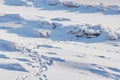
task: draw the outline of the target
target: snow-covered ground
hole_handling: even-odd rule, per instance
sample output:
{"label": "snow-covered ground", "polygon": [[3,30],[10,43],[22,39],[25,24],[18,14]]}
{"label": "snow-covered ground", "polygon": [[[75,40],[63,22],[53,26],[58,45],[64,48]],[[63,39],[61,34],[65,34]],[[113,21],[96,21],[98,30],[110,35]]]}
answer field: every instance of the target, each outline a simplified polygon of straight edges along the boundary
{"label": "snow-covered ground", "polygon": [[0,0],[0,58],[0,80],[81,80],[79,79],[86,80],[120,80],[120,63],[119,65],[120,57],[120,1],[118,0],[87,0]]}

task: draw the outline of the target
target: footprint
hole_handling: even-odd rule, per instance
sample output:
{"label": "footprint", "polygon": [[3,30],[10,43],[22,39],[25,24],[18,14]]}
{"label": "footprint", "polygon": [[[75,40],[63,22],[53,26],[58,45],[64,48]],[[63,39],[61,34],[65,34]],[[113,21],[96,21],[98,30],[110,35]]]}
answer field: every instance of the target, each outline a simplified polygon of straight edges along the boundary
{"label": "footprint", "polygon": [[107,58],[104,56],[97,56],[101,58]]}
{"label": "footprint", "polygon": [[31,61],[26,59],[20,58],[15,58],[18,60],[24,62],[31,62]]}
{"label": "footprint", "polygon": [[77,55],[76,56],[76,57],[85,58],[85,56]]}
{"label": "footprint", "polygon": [[58,53],[53,52],[49,52],[46,54],[50,54],[55,55]]}

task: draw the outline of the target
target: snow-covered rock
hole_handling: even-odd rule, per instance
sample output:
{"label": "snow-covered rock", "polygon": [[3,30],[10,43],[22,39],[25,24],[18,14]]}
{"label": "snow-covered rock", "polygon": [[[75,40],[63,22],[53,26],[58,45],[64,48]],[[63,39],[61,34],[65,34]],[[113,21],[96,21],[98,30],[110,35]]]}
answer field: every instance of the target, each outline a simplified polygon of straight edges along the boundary
{"label": "snow-covered rock", "polygon": [[51,31],[50,30],[40,29],[34,29],[33,32],[34,35],[40,37],[49,37],[51,35]]}
{"label": "snow-covered rock", "polygon": [[120,37],[120,29],[119,29],[115,31],[115,33],[119,39]]}
{"label": "snow-covered rock", "polygon": [[108,32],[108,39],[111,40],[117,40],[118,38],[118,37],[114,32],[110,32],[109,34]]}
{"label": "snow-covered rock", "polygon": [[61,23],[53,22],[52,23],[53,27],[52,28],[54,29],[58,27],[61,27],[63,25]]}
{"label": "snow-covered rock", "polygon": [[80,5],[74,2],[66,1],[64,1],[63,4],[64,6],[72,8],[76,8],[80,6]]}
{"label": "snow-covered rock", "polygon": [[90,38],[99,36],[102,32],[99,30],[89,29],[85,29],[84,28],[83,33],[85,36],[86,37]]}
{"label": "snow-covered rock", "polygon": [[76,35],[76,37],[82,37],[84,35],[83,32],[78,32]]}
{"label": "snow-covered rock", "polygon": [[94,26],[87,24],[83,24],[85,25],[81,25],[77,27],[76,27],[73,29],[68,31],[68,33],[73,34],[75,34],[76,37],[82,37],[83,36],[88,38],[92,38],[97,37],[102,34],[101,26],[99,25],[92,25]]}
{"label": "snow-covered rock", "polygon": [[39,21],[38,25],[41,27],[46,28],[54,28],[54,25],[52,24],[53,23],[45,20],[42,21]]}
{"label": "snow-covered rock", "polygon": [[119,30],[114,30],[108,27],[105,29],[106,37],[110,40],[115,40],[119,39]]}
{"label": "snow-covered rock", "polygon": [[84,35],[83,32],[83,28],[78,26],[79,27],[75,27],[72,31],[71,29],[68,33],[73,34],[75,34],[76,37],[82,37]]}
{"label": "snow-covered rock", "polygon": [[120,7],[116,5],[108,5],[108,8],[114,10],[115,11],[119,11],[120,9]]}

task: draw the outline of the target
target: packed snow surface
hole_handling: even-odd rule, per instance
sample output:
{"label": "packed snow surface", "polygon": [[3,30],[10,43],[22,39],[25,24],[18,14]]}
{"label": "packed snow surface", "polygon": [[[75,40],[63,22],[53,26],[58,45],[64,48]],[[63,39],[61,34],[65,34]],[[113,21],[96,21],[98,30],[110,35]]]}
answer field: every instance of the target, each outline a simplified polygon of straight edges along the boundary
{"label": "packed snow surface", "polygon": [[119,65],[120,57],[120,0],[0,0],[0,58],[0,80],[81,80],[120,80],[120,63]]}

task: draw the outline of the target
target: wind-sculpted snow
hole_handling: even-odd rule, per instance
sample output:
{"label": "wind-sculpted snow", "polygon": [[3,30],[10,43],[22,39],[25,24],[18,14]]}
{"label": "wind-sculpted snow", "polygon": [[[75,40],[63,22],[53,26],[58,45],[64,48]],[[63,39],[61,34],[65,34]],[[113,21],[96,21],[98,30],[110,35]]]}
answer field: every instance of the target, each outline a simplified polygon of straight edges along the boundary
{"label": "wind-sculpted snow", "polygon": [[[47,7],[46,4],[50,6],[60,7],[64,7],[66,10],[70,11],[74,11],[82,13],[93,13],[100,12],[107,15],[113,14],[111,15],[120,14],[120,6],[118,5],[109,4],[109,3],[107,4],[103,2],[101,2],[97,1],[99,2],[95,4],[83,3],[83,4],[79,1],[75,1],[69,0],[71,1],[66,1],[62,0],[64,1],[58,0],[26,0],[28,1],[22,0],[14,0],[8,1],[10,0],[5,0],[4,3],[5,5],[14,6],[21,6],[34,7],[32,6],[37,7],[41,7],[41,5],[44,5],[44,7]],[[84,2],[83,0],[82,2]],[[118,3],[119,5],[119,2]],[[69,9],[70,8],[72,9]]]}
{"label": "wind-sculpted snow", "polygon": [[5,5],[14,6],[32,6],[30,4],[26,4],[28,3],[24,0],[4,0],[5,4],[4,2]]}
{"label": "wind-sculpted snow", "polygon": [[27,72],[27,70],[25,70],[20,64],[14,63],[10,63],[12,64],[0,64],[0,68],[8,70],[21,71]]}
{"label": "wind-sculpted snow", "polygon": [[5,51],[17,51],[14,43],[8,41],[2,40],[0,40],[0,50]]}
{"label": "wind-sculpted snow", "polygon": [[[65,25],[61,23],[60,24],[61,20],[59,22],[57,17],[57,22],[53,21],[55,20],[51,21],[45,20],[46,19],[42,20],[42,19],[38,21],[26,20],[19,15],[17,14],[6,14],[0,17],[0,18],[2,22],[1,21],[1,25],[0,28],[3,29],[7,29],[9,33],[14,33],[24,37],[41,37],[45,38],[49,37],[51,39],[56,38],[54,37],[55,35],[57,39],[59,37],[66,39],[67,41],[68,40],[73,37],[73,41],[75,37],[80,38],[84,37],[89,38],[96,38],[100,36],[102,36],[99,38],[105,38],[105,37],[110,40],[115,40],[119,39],[119,29],[118,29],[114,31],[109,28],[104,28],[100,25],[83,24],[73,24]],[[13,26],[10,25],[14,25],[13,24],[17,26],[18,26],[18,28]],[[72,37],[67,34],[75,35]],[[13,23],[6,24],[9,22],[9,21]],[[55,19],[56,21],[56,18],[52,18]],[[65,35],[66,37],[66,38],[64,38]],[[67,38],[68,36],[68,39],[67,39]]]}
{"label": "wind-sculpted snow", "polygon": [[[96,64],[82,63],[77,63],[70,61],[66,61],[65,63],[61,63],[61,65],[68,67],[70,67],[80,70],[84,70],[92,73],[96,75],[102,76],[110,79],[111,78],[116,79],[114,80],[119,80],[120,78],[120,74],[118,74],[116,73],[117,71],[119,73],[119,69],[110,67],[107,67]],[[112,72],[109,72],[110,69]],[[114,73],[114,72],[115,72],[115,73]]]}
{"label": "wind-sculpted snow", "polygon": [[[58,0],[30,0],[26,1],[18,0],[20,2],[18,3],[14,2],[16,1],[6,1],[5,3],[8,5],[24,6],[28,6],[33,7],[31,6],[37,7],[41,7],[41,5],[45,5],[44,4],[46,5],[43,7],[47,7],[46,4],[50,6],[60,7],[64,7],[66,10],[70,11],[74,11],[82,13],[93,13],[100,12],[107,15],[112,14],[112,15],[119,14],[120,14],[120,6],[118,5],[109,4],[109,3],[107,4],[103,2],[99,1],[101,2],[97,1],[99,2],[95,4],[90,4],[88,3],[84,4],[86,3],[83,1],[82,2],[79,1],[76,1],[72,0],[74,1],[70,0],[71,1],[67,0],[68,1],[64,0],[66,1],[62,0],[64,1]],[[60,9],[59,7],[58,9]],[[83,2],[84,3],[81,3]],[[118,3],[119,5],[119,2]],[[53,11],[53,8],[52,9]],[[72,9],[69,9],[70,8]]]}

